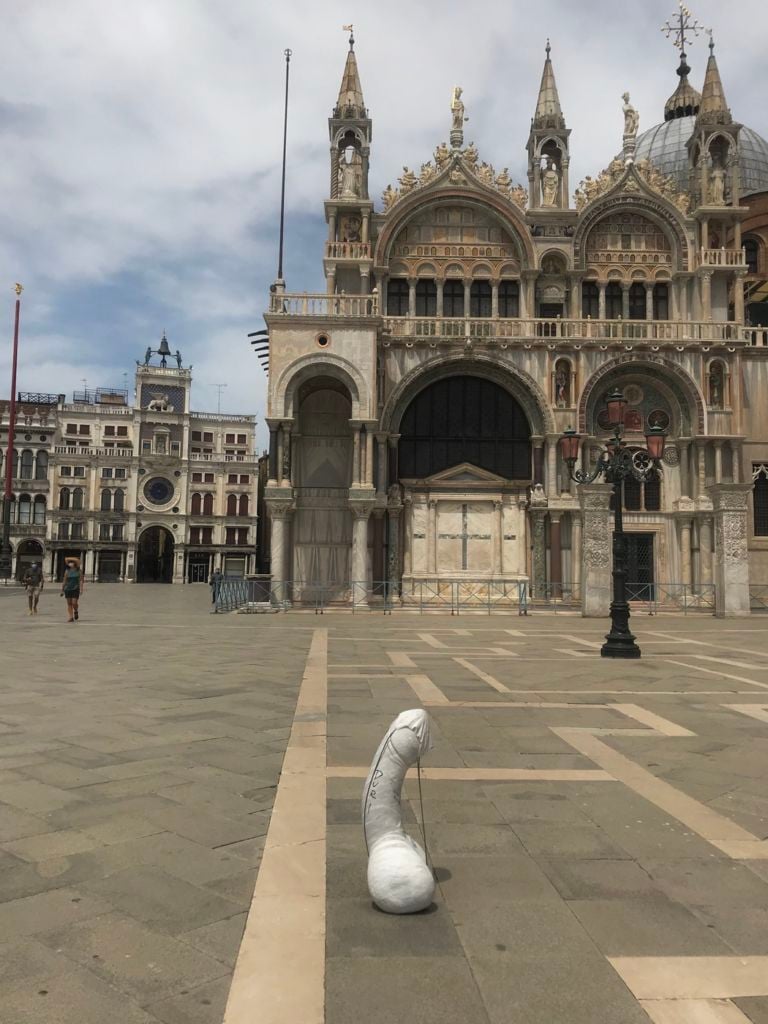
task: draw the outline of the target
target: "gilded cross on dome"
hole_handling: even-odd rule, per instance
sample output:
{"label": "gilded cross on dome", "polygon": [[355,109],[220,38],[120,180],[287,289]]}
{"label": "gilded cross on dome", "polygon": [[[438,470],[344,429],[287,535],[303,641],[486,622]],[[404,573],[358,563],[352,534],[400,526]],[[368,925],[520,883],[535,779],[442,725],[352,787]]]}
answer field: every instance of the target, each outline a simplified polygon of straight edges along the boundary
{"label": "gilded cross on dome", "polygon": [[661,30],[668,38],[674,35],[673,44],[684,55],[686,43],[690,41],[689,34],[696,38],[704,28],[692,15],[690,10],[679,0],[679,12],[665,23]]}

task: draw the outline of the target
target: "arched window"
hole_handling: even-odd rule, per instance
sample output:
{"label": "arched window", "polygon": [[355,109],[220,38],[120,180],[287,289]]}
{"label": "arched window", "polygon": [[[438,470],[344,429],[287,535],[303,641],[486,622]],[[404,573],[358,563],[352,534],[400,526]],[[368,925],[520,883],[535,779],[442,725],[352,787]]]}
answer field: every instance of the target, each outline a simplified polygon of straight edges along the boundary
{"label": "arched window", "polygon": [[242,517],[247,517],[249,514],[249,496],[246,494],[241,494],[239,500],[239,515]]}
{"label": "arched window", "polygon": [[64,486],[59,493],[59,509],[64,510],[70,509],[71,499],[70,489]]}
{"label": "arched window", "polygon": [[664,283],[657,283],[653,289],[653,316],[654,320],[669,320],[669,286]]}
{"label": "arched window", "polygon": [[447,317],[464,317],[464,285],[462,280],[450,279],[444,282],[443,289],[443,314]]}
{"label": "arched window", "polygon": [[743,247],[744,247],[748,273],[756,275],[759,271],[759,242],[754,238],[744,238]]}
{"label": "arched window", "polygon": [[627,511],[640,511],[642,506],[641,493],[641,483],[633,477],[626,478],[623,485],[624,507]]}
{"label": "arched window", "polygon": [[237,516],[237,495],[233,494],[228,494],[227,499],[226,512],[227,516]]}
{"label": "arched window", "polygon": [[18,503],[18,524],[29,524],[32,520],[32,503],[30,495],[26,494],[21,494]]}
{"label": "arched window", "polygon": [[78,487],[73,489],[72,494],[72,510],[82,510],[84,493],[82,488]]}
{"label": "arched window", "polygon": [[756,463],[753,467],[753,527],[755,536],[768,536],[768,466]]}
{"label": "arched window", "polygon": [[387,315],[392,316],[407,316],[409,312],[409,289],[408,280],[401,278],[393,278],[389,280],[387,290]]}
{"label": "arched window", "polygon": [[554,391],[555,403],[558,408],[563,408],[570,407],[572,403],[571,398],[571,367],[570,362],[566,359],[559,359],[555,365],[554,378]]}
{"label": "arched window", "polygon": [[200,493],[193,493],[191,500],[191,515],[201,515],[201,497]]}
{"label": "arched window", "polygon": [[621,285],[616,282],[610,282],[605,288],[606,317],[609,319],[618,319],[622,317],[623,301],[623,294]]}
{"label": "arched window", "polygon": [[636,282],[631,285],[629,292],[629,318],[635,320],[646,319],[646,289],[644,284]]}
{"label": "arched window", "polygon": [[101,492],[100,507],[102,511],[111,511],[111,499],[112,497],[110,489],[103,489]]}
{"label": "arched window", "polygon": [[479,280],[473,282],[471,286],[470,299],[470,315],[473,317],[490,317],[492,312],[492,290],[490,282],[486,280]]}
{"label": "arched window", "polygon": [[113,502],[113,511],[120,512],[124,511],[125,491],[121,489],[117,489],[114,491]]}
{"label": "arched window", "polygon": [[46,501],[45,497],[41,495],[37,495],[34,500],[33,513],[33,522],[38,525],[45,523],[46,507]]}
{"label": "arched window", "polygon": [[35,479],[44,480],[47,478],[48,462],[48,453],[41,449],[37,454],[35,469]]}
{"label": "arched window", "polygon": [[661,511],[661,476],[657,470],[652,470],[649,476],[644,483],[644,503],[645,511],[650,512]]}
{"label": "arched window", "polygon": [[708,403],[711,408],[722,409],[725,404],[725,369],[721,360],[712,360],[709,366],[708,377]]}
{"label": "arched window", "polygon": [[499,316],[503,318],[515,318],[519,316],[519,282],[515,280],[503,280],[499,286]]}
{"label": "arched window", "polygon": [[431,279],[422,279],[417,282],[416,289],[416,315],[421,317],[430,316],[435,316],[437,307],[437,289],[436,282]]}
{"label": "arched window", "polygon": [[20,478],[26,480],[33,479],[34,473],[34,452],[28,449],[24,449],[21,454]]}
{"label": "arched window", "polygon": [[599,290],[598,285],[594,282],[584,282],[582,285],[582,317],[596,319],[599,317]]}
{"label": "arched window", "polygon": [[212,493],[205,493],[203,500],[203,515],[209,516],[214,514],[213,513],[214,498]]}

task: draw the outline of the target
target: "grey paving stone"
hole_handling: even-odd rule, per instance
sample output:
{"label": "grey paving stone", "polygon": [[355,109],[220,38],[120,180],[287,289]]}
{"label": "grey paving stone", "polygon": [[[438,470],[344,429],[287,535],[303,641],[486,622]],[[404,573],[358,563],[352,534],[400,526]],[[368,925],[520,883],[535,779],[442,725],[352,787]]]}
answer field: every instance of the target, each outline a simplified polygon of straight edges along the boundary
{"label": "grey paving stone", "polygon": [[233,902],[157,868],[146,867],[128,869],[99,880],[82,883],[81,890],[106,900],[116,908],[146,923],[155,930],[173,935],[226,919],[236,915],[239,908]]}
{"label": "grey paving stone", "polygon": [[737,1007],[744,1013],[753,1024],[768,1024],[768,997],[752,997],[748,998],[738,998],[733,1000]]}
{"label": "grey paving stone", "polygon": [[428,957],[397,958],[373,957],[356,959],[340,958],[328,960],[326,979],[326,1024],[388,1024],[417,1020],[419,1024],[490,1024],[469,964],[463,957]]}
{"label": "grey paving stone", "polygon": [[62,888],[34,894],[20,899],[0,903],[0,935],[11,937],[30,935],[110,912],[112,908],[110,904],[81,890]]}
{"label": "grey paving stone", "polygon": [[665,861],[648,859],[640,862],[657,887],[672,899],[690,906],[707,906],[714,902],[725,903],[734,910],[747,906],[768,908],[768,877],[763,881],[743,863],[733,861],[729,859],[685,860]]}
{"label": "grey paving stone", "polygon": [[377,909],[369,897],[328,899],[326,914],[326,956],[331,957],[414,957],[457,956],[462,952],[453,922],[445,906],[438,902],[419,914],[407,915],[387,914]]}
{"label": "grey paving stone", "polygon": [[52,950],[90,970],[104,981],[127,993],[141,1005],[177,994],[182,990],[229,974],[225,965],[182,942],[161,934],[130,918],[116,912],[61,929],[40,934],[37,938]]}
{"label": "grey paving stone", "polygon": [[693,956],[728,955],[730,947],[690,911],[660,894],[641,899],[613,899],[571,900],[568,904],[594,942],[606,956]]}
{"label": "grey paving stone", "polygon": [[643,898],[660,891],[660,887],[656,885],[647,872],[635,862],[630,860],[585,859],[587,860],[559,858],[554,860],[538,859],[538,865],[564,899]]}
{"label": "grey paving stone", "polygon": [[608,836],[604,830],[597,826],[583,825],[567,825],[545,821],[515,822],[512,827],[515,834],[531,856],[549,859],[564,857],[578,859],[606,859],[615,860],[628,858],[629,854]]}
{"label": "grey paving stone", "polygon": [[102,844],[94,837],[74,829],[63,829],[59,831],[46,833],[2,843],[2,849],[21,859],[31,862],[37,862],[55,857],[63,857],[73,854],[87,851],[98,847]]}
{"label": "grey paving stone", "polygon": [[235,964],[247,917],[247,913],[243,912],[215,922],[186,932],[180,933],[176,936],[180,940],[188,943],[200,951],[219,960],[232,968]]}
{"label": "grey paving stone", "polygon": [[230,986],[230,978],[222,978],[189,990],[185,990],[175,997],[152,1004],[146,1008],[153,1013],[153,1020],[158,1020],[166,1024],[221,1024],[224,1014]]}

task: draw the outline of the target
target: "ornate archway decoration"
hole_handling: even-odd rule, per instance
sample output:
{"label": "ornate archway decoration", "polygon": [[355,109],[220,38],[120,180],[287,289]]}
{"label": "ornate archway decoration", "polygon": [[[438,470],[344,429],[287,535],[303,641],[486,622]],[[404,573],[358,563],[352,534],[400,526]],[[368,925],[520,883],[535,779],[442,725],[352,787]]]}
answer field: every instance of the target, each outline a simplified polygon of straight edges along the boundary
{"label": "ornate archway decoration", "polygon": [[370,419],[371,400],[365,379],[359,369],[349,360],[332,353],[323,352],[322,356],[313,354],[305,355],[294,361],[284,368],[277,380],[270,405],[269,416],[275,419],[294,418],[296,411],[296,398],[300,386],[312,378],[324,376],[335,378],[345,386],[349,393],[352,404],[352,419]]}
{"label": "ornate archway decoration", "polygon": [[695,426],[697,434],[705,434],[705,410],[703,398],[696,384],[686,371],[677,364],[659,356],[627,354],[613,359],[597,369],[587,381],[581,395],[578,411],[578,429],[580,433],[588,433],[588,410],[595,391],[606,386],[606,378],[622,370],[632,373],[648,371],[663,384],[666,376],[678,397],[683,399],[687,407],[691,425]]}

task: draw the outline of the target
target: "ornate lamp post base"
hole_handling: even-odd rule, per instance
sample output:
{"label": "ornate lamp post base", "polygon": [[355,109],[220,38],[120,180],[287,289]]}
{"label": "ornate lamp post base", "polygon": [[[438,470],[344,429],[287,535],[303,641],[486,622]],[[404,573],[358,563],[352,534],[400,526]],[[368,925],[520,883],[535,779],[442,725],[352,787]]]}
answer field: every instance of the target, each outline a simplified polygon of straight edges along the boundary
{"label": "ornate lamp post base", "polygon": [[641,658],[641,651],[636,642],[635,637],[628,628],[629,609],[625,604],[622,609],[611,603],[610,613],[612,620],[612,629],[606,637],[606,642],[601,649],[601,657],[622,658]]}

